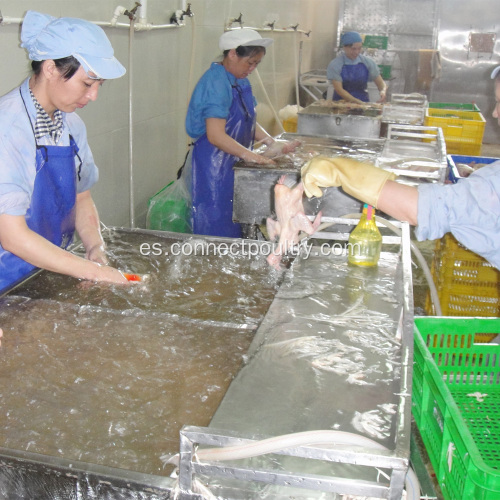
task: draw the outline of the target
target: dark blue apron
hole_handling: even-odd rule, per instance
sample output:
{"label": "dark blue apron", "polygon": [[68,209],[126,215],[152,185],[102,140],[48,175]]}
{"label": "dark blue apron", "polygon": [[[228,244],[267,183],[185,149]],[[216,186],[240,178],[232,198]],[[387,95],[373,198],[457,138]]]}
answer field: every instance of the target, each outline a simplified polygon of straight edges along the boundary
{"label": "dark blue apron", "polygon": [[[234,176],[233,166],[239,159],[215,147],[209,142],[206,133],[194,143],[192,158],[192,181],[191,185],[192,205],[192,221],[193,233],[198,234],[217,236],[241,238],[242,234],[241,225],[232,222],[233,206]],[[241,87],[233,84],[232,89],[233,98],[226,124],[226,133],[247,149],[253,144],[255,129],[255,110],[251,87]]]}
{"label": "dark blue apron", "polygon": [[[54,244],[62,248],[67,248],[72,240],[75,228],[76,179],[75,158],[79,149],[70,135],[70,146],[37,146],[36,155],[36,174],[30,206],[25,216],[28,227]],[[0,292],[20,281],[37,268],[13,254],[5,250],[0,245]]]}
{"label": "dark blue apron", "polygon": [[[364,102],[369,102],[369,96],[366,90],[369,77],[369,69],[361,62],[354,65],[343,65],[341,73],[343,89],[350,93],[354,97]],[[334,92],[333,100],[335,101],[343,99],[340,95]]]}

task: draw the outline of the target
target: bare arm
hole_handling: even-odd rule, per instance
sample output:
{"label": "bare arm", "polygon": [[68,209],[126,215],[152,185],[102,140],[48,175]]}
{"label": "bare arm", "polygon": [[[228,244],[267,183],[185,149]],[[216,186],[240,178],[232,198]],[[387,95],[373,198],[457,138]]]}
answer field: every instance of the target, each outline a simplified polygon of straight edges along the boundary
{"label": "bare arm", "polygon": [[227,153],[238,157],[248,162],[252,162],[262,164],[274,164],[273,161],[251,151],[240,144],[225,132],[226,120],[217,118],[206,118],[207,137],[210,143],[216,147]]}
{"label": "bare arm", "polygon": [[385,102],[386,98],[386,95],[387,87],[381,75],[379,75],[374,81],[380,93],[380,98],[379,103]]}
{"label": "bare arm", "polygon": [[345,101],[354,103],[363,104],[363,101],[360,100],[351,95],[348,91],[344,90],[342,82],[337,80],[332,80],[332,82],[335,92]]}
{"label": "bare arm", "polygon": [[107,264],[108,262],[105,252],[105,245],[101,233],[98,213],[89,190],[77,195],[76,204],[76,219],[75,223],[76,229],[86,251],[86,258],[95,262],[102,264]]}
{"label": "bare arm", "polygon": [[408,222],[412,225],[417,225],[418,197],[418,189],[414,187],[405,185],[392,180],[388,180],[383,187],[378,198],[377,209],[398,220]]}
{"label": "bare arm", "polygon": [[117,283],[127,283],[126,278],[117,270],[111,267],[100,265],[75,255],[60,248],[27,227],[25,216],[17,216],[2,214],[0,218],[0,243],[4,249],[16,255],[36,267],[78,278],[96,281],[103,281]]}

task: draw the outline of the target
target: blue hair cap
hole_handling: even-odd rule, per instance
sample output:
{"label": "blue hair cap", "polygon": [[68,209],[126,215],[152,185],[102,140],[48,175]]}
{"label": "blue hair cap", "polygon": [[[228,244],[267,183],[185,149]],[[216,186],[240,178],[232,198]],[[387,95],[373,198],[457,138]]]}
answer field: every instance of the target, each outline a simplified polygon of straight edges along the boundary
{"label": "blue hair cap", "polygon": [[28,11],[22,23],[21,38],[21,47],[27,49],[29,60],[40,61],[51,59],[58,59],[73,56],[79,61],[87,74],[91,71],[98,79],[112,79],[120,77],[125,73],[125,69],[115,57],[113,49],[102,28],[90,22],[75,18],[59,18],[33,11]]}
{"label": "blue hair cap", "polygon": [[342,46],[349,45],[363,41],[361,36],[358,32],[354,31],[350,31],[348,32],[344,32],[341,36],[340,41],[340,45]]}

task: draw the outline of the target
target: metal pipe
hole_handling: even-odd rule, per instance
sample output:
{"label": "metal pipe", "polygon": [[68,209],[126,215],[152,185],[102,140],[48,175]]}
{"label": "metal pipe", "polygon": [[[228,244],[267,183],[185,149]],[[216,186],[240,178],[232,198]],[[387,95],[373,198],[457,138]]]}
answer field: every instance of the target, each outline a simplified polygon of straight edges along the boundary
{"label": "metal pipe", "polygon": [[128,67],[129,85],[129,175],[130,183],[129,187],[130,197],[130,227],[135,228],[135,211],[134,182],[133,159],[133,90],[132,73],[133,51],[134,25],[134,20],[131,18],[129,29],[129,58],[128,62],[129,68]]}
{"label": "metal pipe", "polygon": [[[259,27],[255,27],[245,26],[246,29],[252,29],[258,32],[272,32],[285,33],[296,32],[301,33],[309,37],[311,31],[307,32],[303,30],[295,29],[293,27],[287,28],[281,28]],[[242,29],[244,27],[242,26],[237,28],[227,27],[226,29],[227,31],[234,30]]]}

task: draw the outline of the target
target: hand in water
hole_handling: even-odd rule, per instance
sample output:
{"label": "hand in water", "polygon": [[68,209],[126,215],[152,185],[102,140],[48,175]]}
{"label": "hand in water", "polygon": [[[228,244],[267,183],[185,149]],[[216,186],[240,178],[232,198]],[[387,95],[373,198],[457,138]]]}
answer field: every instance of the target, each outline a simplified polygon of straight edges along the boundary
{"label": "hand in water", "polygon": [[106,254],[104,245],[100,244],[94,246],[86,252],[86,257],[87,259],[102,265],[107,265],[109,262]]}
{"label": "hand in water", "polygon": [[1,345],[1,339],[3,336],[3,332],[1,328],[0,329],[0,347]]}
{"label": "hand in water", "polygon": [[301,142],[298,140],[291,141],[275,141],[269,145],[265,151],[261,154],[267,158],[273,158],[293,152],[297,147],[301,145]]}
{"label": "hand in water", "polygon": [[127,279],[122,272],[115,268],[108,266],[100,266],[97,281],[113,283],[120,284],[125,284],[129,285],[131,283]]}
{"label": "hand in water", "polygon": [[251,151],[248,151],[240,158],[247,163],[262,164],[275,164],[275,162],[271,159],[259,154],[255,153]]}

